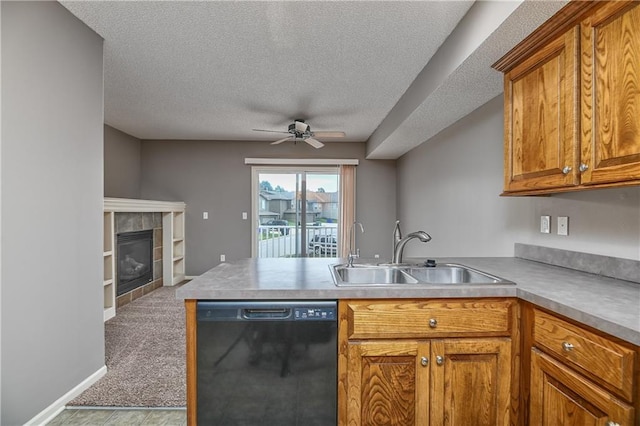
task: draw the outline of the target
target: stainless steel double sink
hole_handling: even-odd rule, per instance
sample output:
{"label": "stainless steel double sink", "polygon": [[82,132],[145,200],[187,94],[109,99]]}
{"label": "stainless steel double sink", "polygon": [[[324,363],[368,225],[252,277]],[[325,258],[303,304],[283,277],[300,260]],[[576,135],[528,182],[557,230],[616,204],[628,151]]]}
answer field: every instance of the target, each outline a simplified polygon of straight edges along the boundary
{"label": "stainless steel double sink", "polygon": [[460,264],[445,263],[434,266],[408,265],[358,264],[351,266],[344,264],[337,264],[329,266],[336,286],[386,285],[513,285],[514,283],[492,275]]}

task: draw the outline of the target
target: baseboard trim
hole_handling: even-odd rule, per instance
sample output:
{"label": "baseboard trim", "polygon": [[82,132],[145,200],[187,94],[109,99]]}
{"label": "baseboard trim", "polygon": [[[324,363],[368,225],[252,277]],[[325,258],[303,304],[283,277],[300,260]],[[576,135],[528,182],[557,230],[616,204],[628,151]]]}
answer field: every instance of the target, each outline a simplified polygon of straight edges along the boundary
{"label": "baseboard trim", "polygon": [[78,396],[101,378],[107,373],[107,366],[103,366],[57,400],[26,423],[27,426],[44,425],[52,420],[64,409],[66,404]]}

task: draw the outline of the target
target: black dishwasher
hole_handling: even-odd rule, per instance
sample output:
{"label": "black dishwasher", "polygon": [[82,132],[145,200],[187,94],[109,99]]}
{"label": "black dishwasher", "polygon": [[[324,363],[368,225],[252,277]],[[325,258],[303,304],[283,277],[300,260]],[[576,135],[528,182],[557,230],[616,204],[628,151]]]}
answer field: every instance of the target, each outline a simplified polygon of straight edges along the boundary
{"label": "black dishwasher", "polygon": [[197,307],[197,424],[202,425],[302,425],[335,426],[337,422],[337,306],[335,301],[199,301]]}

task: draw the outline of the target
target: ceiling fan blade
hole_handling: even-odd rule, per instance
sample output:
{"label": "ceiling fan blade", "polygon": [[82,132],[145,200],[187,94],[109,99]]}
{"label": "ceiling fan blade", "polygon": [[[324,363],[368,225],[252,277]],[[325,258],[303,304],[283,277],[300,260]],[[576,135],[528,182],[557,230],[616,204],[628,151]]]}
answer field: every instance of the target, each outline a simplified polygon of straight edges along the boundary
{"label": "ceiling fan blade", "polygon": [[252,129],[252,131],[266,132],[273,133],[287,134],[290,132],[280,131],[267,130],[261,129]]}
{"label": "ceiling fan blade", "polygon": [[313,134],[315,137],[322,138],[343,138],[346,136],[345,132],[337,131],[325,131],[315,132],[314,130]]}
{"label": "ceiling fan blade", "polygon": [[303,133],[307,131],[309,126],[308,124],[301,121],[295,121],[295,130],[298,132]]}
{"label": "ceiling fan blade", "polygon": [[276,145],[287,141],[291,139],[291,136],[285,138],[272,142],[271,145]]}
{"label": "ceiling fan blade", "polygon": [[311,137],[307,137],[309,138],[304,139],[304,141],[312,146],[317,149],[318,149],[324,146],[325,145],[321,142]]}

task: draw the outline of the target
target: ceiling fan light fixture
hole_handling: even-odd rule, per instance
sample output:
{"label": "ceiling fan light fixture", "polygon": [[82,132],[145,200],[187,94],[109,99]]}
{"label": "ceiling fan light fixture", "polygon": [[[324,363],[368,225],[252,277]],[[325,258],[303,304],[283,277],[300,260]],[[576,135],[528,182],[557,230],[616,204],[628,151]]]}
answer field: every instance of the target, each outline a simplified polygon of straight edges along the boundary
{"label": "ceiling fan light fixture", "polygon": [[294,123],[294,127],[296,132],[303,133],[310,132],[310,126],[302,120],[296,120]]}
{"label": "ceiling fan light fixture", "polygon": [[345,136],[345,132],[335,131],[321,132],[315,133],[311,131],[311,127],[303,120],[294,120],[294,123],[289,124],[286,132],[260,129],[252,129],[255,131],[290,134],[288,136],[282,139],[271,142],[272,145],[276,145],[286,141],[293,140],[295,144],[299,141],[303,141],[317,149],[322,148],[325,144],[316,139],[316,137],[321,138],[327,137],[328,138],[340,138]]}

